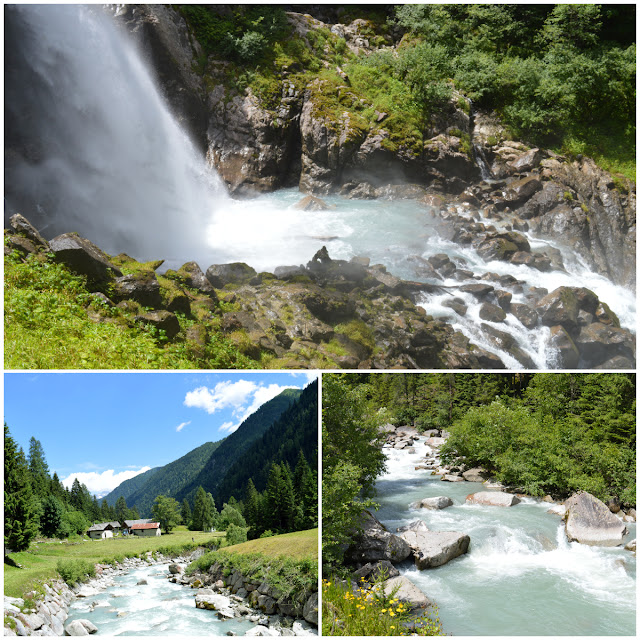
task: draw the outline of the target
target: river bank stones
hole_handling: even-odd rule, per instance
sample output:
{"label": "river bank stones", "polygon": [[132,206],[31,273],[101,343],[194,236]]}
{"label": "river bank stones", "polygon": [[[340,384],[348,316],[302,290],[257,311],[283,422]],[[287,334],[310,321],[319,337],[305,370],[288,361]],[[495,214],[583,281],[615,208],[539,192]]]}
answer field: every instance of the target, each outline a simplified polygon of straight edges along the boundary
{"label": "river bank stones", "polygon": [[576,541],[584,544],[596,546],[616,546],[620,545],[627,530],[624,524],[618,517],[611,513],[605,504],[592,495],[586,492],[582,492],[573,495],[564,502],[567,509],[566,534],[569,541]]}

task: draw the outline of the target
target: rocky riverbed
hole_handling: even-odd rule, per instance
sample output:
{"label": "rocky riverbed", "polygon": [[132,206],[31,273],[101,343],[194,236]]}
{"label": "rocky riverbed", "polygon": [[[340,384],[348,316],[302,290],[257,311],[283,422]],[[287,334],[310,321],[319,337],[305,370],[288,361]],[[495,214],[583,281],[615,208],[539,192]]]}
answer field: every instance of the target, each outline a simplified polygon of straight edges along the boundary
{"label": "rocky riverbed", "polygon": [[[618,505],[605,505],[587,493],[576,494],[561,505],[548,496],[543,500],[520,494],[496,484],[483,469],[448,468],[441,464],[437,452],[448,434],[432,431],[425,437],[409,427],[388,428],[388,471],[376,482],[380,512],[363,516],[364,535],[346,553],[354,568],[353,581],[371,588],[381,574],[389,579],[381,587],[388,591],[398,587],[398,597],[409,604],[417,614],[437,604],[445,631],[457,635],[546,635],[544,620],[554,619],[554,632],[563,635],[626,635],[635,628],[635,509],[621,512]],[[526,611],[517,606],[505,611],[504,602],[518,602],[521,594],[528,599]],[[607,623],[600,618],[608,611]]]}
{"label": "rocky riverbed", "polygon": [[201,550],[185,556],[170,559],[157,554],[147,554],[146,559],[128,558],[114,566],[96,564],[96,578],[71,589],[61,580],[44,585],[45,596],[34,596],[34,609],[25,609],[25,600],[5,597],[5,635],[178,635],[189,636],[212,635],[286,636],[317,635],[318,611],[317,593],[311,594],[302,602],[285,600],[268,584],[245,583],[251,591],[237,589],[237,583],[241,576],[235,572],[224,578],[221,571],[185,577],[184,568],[201,554]]}

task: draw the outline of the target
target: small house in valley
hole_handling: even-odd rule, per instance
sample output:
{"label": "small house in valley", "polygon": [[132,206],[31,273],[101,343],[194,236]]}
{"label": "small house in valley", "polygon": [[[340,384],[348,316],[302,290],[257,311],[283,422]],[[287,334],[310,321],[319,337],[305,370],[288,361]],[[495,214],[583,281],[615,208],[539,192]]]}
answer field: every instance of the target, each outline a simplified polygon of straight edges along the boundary
{"label": "small house in valley", "polygon": [[134,533],[131,529],[134,525],[145,524],[151,524],[153,521],[150,519],[139,519],[135,520],[124,520],[123,522],[122,531],[124,535],[129,535]]}
{"label": "small house in valley", "polygon": [[[114,530],[113,523],[106,522],[108,523],[103,523],[95,524],[88,529],[87,534],[91,539],[103,539],[110,538],[114,537]],[[119,530],[119,522],[118,525],[118,532]]]}
{"label": "small house in valley", "polygon": [[130,533],[139,536],[161,536],[161,531],[159,523],[150,522],[146,523],[133,524],[129,529]]}

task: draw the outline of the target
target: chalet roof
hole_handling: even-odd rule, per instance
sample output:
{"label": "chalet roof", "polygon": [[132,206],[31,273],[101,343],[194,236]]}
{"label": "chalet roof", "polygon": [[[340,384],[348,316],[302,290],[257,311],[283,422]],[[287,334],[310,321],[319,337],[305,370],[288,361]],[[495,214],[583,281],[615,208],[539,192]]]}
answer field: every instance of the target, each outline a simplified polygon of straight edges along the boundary
{"label": "chalet roof", "polygon": [[134,524],[129,528],[136,530],[152,529],[156,529],[160,527],[159,523],[149,522],[147,523],[142,523]]}
{"label": "chalet roof", "polygon": [[154,522],[150,519],[139,519],[137,520],[124,520],[124,523],[127,528],[131,528],[133,525],[140,524],[146,524]]}
{"label": "chalet roof", "polygon": [[[114,527],[114,523],[110,523],[108,522],[106,523],[100,523],[92,525],[88,530],[89,531],[103,531],[107,529],[113,529]],[[115,523],[119,528],[119,523]]]}

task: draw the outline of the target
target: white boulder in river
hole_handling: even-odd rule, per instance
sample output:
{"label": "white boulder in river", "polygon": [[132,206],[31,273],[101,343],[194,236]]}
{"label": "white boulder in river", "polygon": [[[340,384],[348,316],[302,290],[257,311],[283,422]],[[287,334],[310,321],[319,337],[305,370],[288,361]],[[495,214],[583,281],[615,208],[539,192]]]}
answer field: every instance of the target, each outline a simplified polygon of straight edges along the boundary
{"label": "white boulder in river", "polygon": [[624,524],[618,517],[611,513],[608,507],[594,496],[586,492],[580,492],[567,499],[564,503],[567,509],[566,524],[565,530],[569,541],[576,541],[584,544],[598,546],[619,546],[627,530]]}
{"label": "white boulder in river", "polygon": [[416,567],[421,570],[440,566],[467,552],[470,541],[469,536],[458,532],[446,531],[430,531],[423,521],[417,521],[401,529],[405,529],[397,534],[408,543],[413,552]]}
{"label": "white boulder in river", "polygon": [[466,497],[466,501],[470,503],[492,506],[496,506],[509,507],[520,503],[520,499],[516,496],[509,493],[497,491],[489,491],[485,492],[478,492],[470,494]]}
{"label": "white boulder in river", "polygon": [[442,509],[453,505],[453,501],[449,497],[445,496],[436,496],[438,497],[425,498],[420,501],[415,502],[410,505],[410,508],[419,509],[419,508],[434,509]]}

